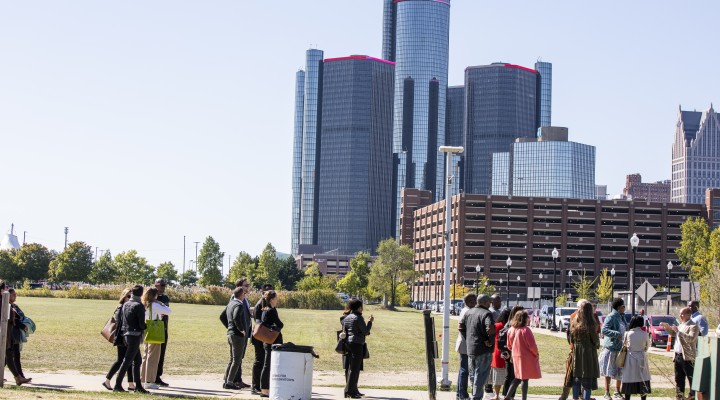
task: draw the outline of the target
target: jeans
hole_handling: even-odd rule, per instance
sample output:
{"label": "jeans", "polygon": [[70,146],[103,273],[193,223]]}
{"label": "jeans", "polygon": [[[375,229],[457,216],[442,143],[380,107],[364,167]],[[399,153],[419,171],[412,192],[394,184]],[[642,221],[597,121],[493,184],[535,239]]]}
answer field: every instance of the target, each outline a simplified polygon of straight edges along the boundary
{"label": "jeans", "polygon": [[[111,380],[122,364],[127,350],[126,346],[122,345],[117,345],[117,358],[111,367],[107,375],[106,374],[106,379]],[[129,384],[134,382],[131,370],[128,369],[127,374]]]}
{"label": "jeans", "polygon": [[469,370],[472,381],[472,400],[482,400],[484,396],[484,387],[488,378],[491,369],[492,353],[490,352],[482,355],[468,355],[469,361]]}
{"label": "jeans", "polygon": [[252,382],[251,386],[255,389],[260,390],[261,382],[261,375],[263,368],[265,356],[265,350],[262,342],[256,339],[252,338],[251,341],[255,351],[254,352],[255,356],[252,369],[252,376],[251,380]]}
{"label": "jeans", "polygon": [[521,388],[522,394],[522,399],[525,400],[527,399],[528,389],[528,379],[522,379],[515,378],[510,386],[506,399],[508,398],[513,399],[515,396],[517,387],[522,384]]}
{"label": "jeans", "polygon": [[586,400],[590,400],[592,391],[593,390],[583,387],[579,381],[575,381],[572,387],[573,397],[573,399],[578,399],[580,398],[581,386],[582,386],[583,395],[583,399]]}
{"label": "jeans", "polygon": [[468,366],[468,354],[460,354],[460,365],[458,374],[457,385],[457,399],[468,399],[469,397],[467,389],[468,385],[468,373],[469,375]]}
{"label": "jeans", "polygon": [[358,385],[360,370],[363,362],[364,346],[363,344],[355,343],[348,343],[348,348],[349,350],[345,356],[350,358],[349,363],[349,368],[347,371],[346,385],[344,391],[346,395],[359,394]]}
{"label": "jeans", "polygon": [[20,358],[20,348],[19,344],[13,344],[6,350],[6,365],[13,375],[15,377],[24,377],[24,374],[22,370]]}
{"label": "jeans", "polygon": [[260,387],[263,391],[269,389],[270,378],[271,368],[271,357],[272,349],[270,344],[263,344],[264,350],[264,360],[261,374],[260,379]]}
{"label": "jeans", "polygon": [[122,389],[122,382],[125,374],[132,368],[133,379],[136,385],[136,390],[143,389],[141,384],[142,382],[140,375],[140,371],[142,359],[139,346],[142,340],[141,336],[135,336],[129,335],[124,337],[125,343],[127,348],[125,356],[119,370],[115,385],[115,388]]}
{"label": "jeans", "polygon": [[514,367],[514,365],[511,361],[512,359],[508,360],[506,360],[506,379],[505,379],[502,392],[503,396],[507,396],[508,391],[511,385],[515,378]]}
{"label": "jeans", "polygon": [[163,374],[165,356],[168,339],[168,324],[166,320],[165,322],[165,341],[161,345],[160,357],[158,363],[157,372],[157,376],[156,380],[160,378]]}

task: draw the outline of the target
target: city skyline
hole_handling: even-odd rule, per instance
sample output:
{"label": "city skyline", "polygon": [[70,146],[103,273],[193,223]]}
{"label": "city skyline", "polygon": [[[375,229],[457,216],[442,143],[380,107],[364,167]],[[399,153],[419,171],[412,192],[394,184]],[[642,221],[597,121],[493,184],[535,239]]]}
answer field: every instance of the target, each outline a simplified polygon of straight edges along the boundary
{"label": "city skyline", "polygon": [[[381,57],[383,1],[344,3],[320,0],[312,3],[285,3],[281,14],[262,4],[221,1],[203,5],[188,1],[110,4],[82,1],[66,5],[53,2],[9,3],[0,19],[0,47],[7,59],[0,67],[0,155],[9,183],[0,197],[0,232],[5,233],[14,222],[18,236],[62,250],[64,226],[70,226],[70,240],[80,240],[114,253],[135,248],[153,264],[168,260],[182,264],[182,235],[188,236],[188,261],[193,243],[212,235],[233,258],[241,250],[257,255],[269,241],[281,252],[290,252],[291,180],[295,75],[308,48],[324,49],[326,59],[357,54]],[[671,148],[679,109],[703,111],[720,96],[720,85],[711,68],[720,57],[703,48],[720,5],[706,1],[701,12],[663,0],[650,7],[634,4],[619,6],[576,4],[565,0],[551,4],[484,4],[454,0],[450,12],[448,86],[462,85],[465,67],[502,61],[532,68],[539,57],[553,63],[552,124],[570,127],[575,141],[597,147],[597,184],[608,185],[609,194],[621,193],[627,173],[641,173],[648,182],[670,179]],[[694,60],[690,63],[677,63],[678,52]]]}

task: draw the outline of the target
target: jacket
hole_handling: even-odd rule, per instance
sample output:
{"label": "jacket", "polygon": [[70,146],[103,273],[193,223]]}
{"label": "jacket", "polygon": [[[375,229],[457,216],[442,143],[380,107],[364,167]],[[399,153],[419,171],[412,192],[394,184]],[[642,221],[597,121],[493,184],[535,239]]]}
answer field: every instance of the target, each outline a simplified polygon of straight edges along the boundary
{"label": "jacket", "polygon": [[508,348],[512,353],[514,371],[516,379],[540,379],[542,376],[539,361],[539,352],[532,331],[528,326],[517,328],[511,327],[508,332]]}
{"label": "jacket", "polygon": [[634,328],[625,333],[623,342],[627,347],[627,352],[625,364],[622,371],[622,383],[633,383],[650,381],[650,374],[647,355],[646,353],[649,346],[650,336],[640,328]]}
{"label": "jacket", "polygon": [[366,336],[369,335],[372,327],[372,321],[366,324],[362,315],[362,314],[351,312],[343,320],[343,327],[346,331],[347,335],[346,339],[347,343],[361,344],[365,344]]}
{"label": "jacket", "polygon": [[[455,351],[463,355],[467,355],[467,347],[465,339],[463,335],[459,333],[458,334],[455,346]],[[466,313],[470,308],[466,306],[464,306],[461,310],[459,316],[460,319],[462,319]]]}
{"label": "jacket", "polygon": [[480,306],[476,306],[468,311],[460,321],[458,329],[465,339],[467,346],[467,355],[481,355],[493,352],[495,340],[495,328],[492,313],[486,308]]}
{"label": "jacket", "polygon": [[[498,343],[499,335],[495,334],[495,347],[493,353],[491,364],[491,367],[496,368],[506,368],[506,362],[504,358],[502,358]],[[501,322],[495,322],[495,331],[498,332],[503,329],[505,324]]]}
{"label": "jacket", "polygon": [[622,347],[623,334],[626,327],[623,315],[614,310],[609,313],[605,319],[601,332],[604,336],[603,343],[602,342],[603,347],[615,352],[620,351]]}
{"label": "jacket", "polygon": [[247,330],[245,313],[246,315],[246,308],[242,301],[232,300],[226,307],[225,311],[228,323],[227,330],[227,335],[242,336],[246,336]]}
{"label": "jacket", "polygon": [[[276,308],[269,307],[267,310],[262,311],[261,322],[264,325],[272,329],[272,330],[279,331],[280,333],[274,342],[274,344],[283,344],[283,337],[281,331],[284,325],[280,319]],[[268,346],[267,344],[264,345]]]}
{"label": "jacket", "polygon": [[144,305],[133,297],[133,298],[124,303],[121,310],[122,318],[122,335],[126,336],[130,335],[135,336],[141,336],[146,327],[145,320],[145,309]]}
{"label": "jacket", "polygon": [[683,359],[688,362],[695,362],[697,342],[700,331],[699,326],[691,319],[678,327],[677,333],[672,335],[677,337],[682,347],[683,355]]}
{"label": "jacket", "polygon": [[569,331],[571,331],[570,336],[571,346],[573,354],[572,365],[573,376],[582,379],[597,379],[600,375],[597,351],[600,345],[600,341],[597,329],[590,332],[580,332],[575,329],[575,325],[571,323]]}
{"label": "jacket", "polygon": [[165,317],[171,313],[171,309],[160,301],[155,301],[150,304],[150,306],[146,308],[145,319],[148,320],[161,320]]}

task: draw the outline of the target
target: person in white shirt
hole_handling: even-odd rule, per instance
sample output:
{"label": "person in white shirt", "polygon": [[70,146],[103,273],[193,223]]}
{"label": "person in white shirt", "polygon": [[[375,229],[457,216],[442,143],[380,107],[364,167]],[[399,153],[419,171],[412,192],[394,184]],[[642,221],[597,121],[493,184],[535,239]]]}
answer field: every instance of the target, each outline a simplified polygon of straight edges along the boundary
{"label": "person in white shirt", "polygon": [[[141,369],[141,379],[145,388],[154,389],[159,389],[156,383],[158,366],[162,348],[161,344],[144,343],[144,352]],[[159,291],[154,287],[149,289],[143,294],[142,301],[145,306],[146,312],[145,320],[160,320],[164,316],[171,314],[170,308],[157,300]]]}

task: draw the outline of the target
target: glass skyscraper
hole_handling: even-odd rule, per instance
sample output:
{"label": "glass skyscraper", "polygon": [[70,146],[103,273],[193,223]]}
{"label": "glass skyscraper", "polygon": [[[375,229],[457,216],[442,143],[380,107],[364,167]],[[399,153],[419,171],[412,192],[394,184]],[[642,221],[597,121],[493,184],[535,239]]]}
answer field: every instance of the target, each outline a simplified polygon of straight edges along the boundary
{"label": "glass skyscraper", "polygon": [[320,130],[320,159],[318,179],[318,244],[325,251],[336,251],[340,254],[354,254],[362,249],[374,253],[380,241],[391,236],[392,176],[392,130],[394,63],[365,56],[352,56],[324,60],[322,87],[322,126]]}
{"label": "glass skyscraper", "polygon": [[535,68],[539,74],[538,106],[539,127],[551,126],[551,113],[552,109],[551,105],[552,101],[552,63],[538,61],[535,64]]}
{"label": "glass skyscraper", "polygon": [[399,228],[398,224],[401,188],[405,187],[432,190],[436,199],[443,197],[444,171],[443,155],[437,150],[439,146],[445,144],[445,107],[448,67],[450,0],[407,0],[390,2],[385,0],[383,56],[395,60],[395,79],[393,133],[393,145],[395,181],[394,216],[396,235]]}
{"label": "glass skyscraper", "polygon": [[301,70],[296,73],[295,103],[293,153],[292,188],[293,197],[292,201],[291,242],[291,248],[292,254],[297,254],[299,245],[300,235],[300,221],[302,177],[303,116],[305,72]]}
{"label": "glass skyscraper", "polygon": [[701,112],[679,110],[678,119],[672,151],[672,169],[671,202],[701,204],[705,203],[705,192],[707,188],[715,188],[720,187],[720,120],[712,105],[707,111]]}
{"label": "glass skyscraper", "polygon": [[492,190],[492,153],[508,152],[511,144],[518,138],[536,138],[537,122],[537,86],[538,72],[532,69],[505,63],[495,63],[490,65],[467,67],[465,73],[466,111],[465,121],[464,188],[465,193],[482,194],[490,194]]}

